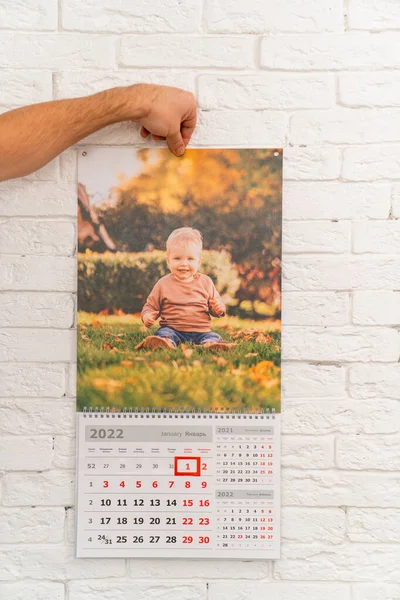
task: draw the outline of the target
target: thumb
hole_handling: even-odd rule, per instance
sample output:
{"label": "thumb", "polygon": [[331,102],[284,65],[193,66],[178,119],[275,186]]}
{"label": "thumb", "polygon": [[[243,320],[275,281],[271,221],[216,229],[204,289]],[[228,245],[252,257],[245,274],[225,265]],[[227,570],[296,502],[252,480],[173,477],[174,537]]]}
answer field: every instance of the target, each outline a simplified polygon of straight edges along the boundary
{"label": "thumb", "polygon": [[167,136],[166,139],[168,146],[172,153],[173,153],[177,156],[183,155],[185,150],[185,146],[180,132],[179,130],[172,134]]}

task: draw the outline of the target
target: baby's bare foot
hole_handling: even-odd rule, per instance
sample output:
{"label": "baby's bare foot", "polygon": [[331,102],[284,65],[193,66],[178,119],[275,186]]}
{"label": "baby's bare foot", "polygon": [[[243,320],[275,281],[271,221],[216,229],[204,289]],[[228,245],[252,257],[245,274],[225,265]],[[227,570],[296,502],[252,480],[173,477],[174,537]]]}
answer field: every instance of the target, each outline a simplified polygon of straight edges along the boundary
{"label": "baby's bare foot", "polygon": [[223,351],[227,351],[231,349],[231,348],[236,345],[234,343],[220,342],[214,342],[210,341],[203,344],[202,343],[202,347],[203,347],[210,350]]}
{"label": "baby's bare foot", "polygon": [[146,348],[154,349],[158,348],[175,349],[176,347],[174,343],[170,339],[166,338],[162,338],[158,336],[148,336],[141,341],[135,348],[135,350]]}

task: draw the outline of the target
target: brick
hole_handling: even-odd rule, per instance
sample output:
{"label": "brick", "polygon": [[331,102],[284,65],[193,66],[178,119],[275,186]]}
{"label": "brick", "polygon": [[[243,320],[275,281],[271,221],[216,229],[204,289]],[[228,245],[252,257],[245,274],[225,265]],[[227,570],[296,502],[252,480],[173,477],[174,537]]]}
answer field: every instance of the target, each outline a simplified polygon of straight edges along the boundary
{"label": "brick", "polygon": [[109,88],[124,86],[130,86],[134,84],[147,83],[151,83],[161,85],[168,85],[185,89],[192,92],[195,92],[194,76],[192,72],[179,73],[159,70],[147,72],[140,69],[134,71],[127,69],[128,70],[96,72],[98,71],[65,71],[59,72],[56,77],[57,85],[56,98],[73,97],[80,97],[92,93],[96,93]]}
{"label": "brick", "polygon": [[[4,506],[47,506],[51,505],[60,506],[71,505],[74,501],[74,483],[75,473],[72,471],[59,471],[54,470],[41,473],[8,473],[4,476],[3,483],[4,494],[3,501]],[[26,573],[25,577],[30,577]]]}
{"label": "brick", "polygon": [[265,600],[266,596],[272,600],[339,600],[351,600],[349,585],[344,583],[315,583],[293,582],[289,583],[272,581],[253,582],[243,581],[239,582],[221,581],[219,582],[210,582],[208,600],[219,600],[222,598],[228,598],[231,600]]}
{"label": "brick", "polygon": [[368,72],[344,72],[339,75],[339,95],[340,103],[346,106],[353,107],[381,107],[400,106],[399,94],[400,90],[400,73],[397,71],[388,71]]}
{"label": "brick", "polygon": [[389,542],[400,542],[400,510],[387,508],[385,509],[375,508],[368,509],[350,508],[347,512],[348,529],[347,534],[350,540],[356,542]]}
{"label": "brick", "polygon": [[63,329],[73,327],[75,314],[73,296],[69,294],[45,293],[4,292],[0,294],[0,327],[53,327]]}
{"label": "brick", "polygon": [[17,580],[23,578],[29,578],[37,580],[48,579],[56,579],[60,580],[71,579],[86,579],[92,577],[106,578],[111,577],[122,577],[125,573],[125,560],[117,558],[113,560],[105,559],[74,559],[74,549],[70,547],[57,547],[56,552],[54,546],[22,546],[18,548],[3,549],[0,553],[0,559],[2,566],[0,578],[4,580]]}
{"label": "brick", "polygon": [[275,563],[275,575],[278,579],[287,580],[293,580],[306,579],[310,581],[315,580],[319,581],[324,580],[330,581],[343,580],[350,582],[378,580],[392,580],[397,577],[398,571],[399,550],[398,545],[390,544],[380,545],[350,544],[344,544],[340,546],[330,546],[321,542],[310,545],[295,543],[282,545],[282,558]]}
{"label": "brick", "polygon": [[377,4],[372,0],[351,0],[349,4],[349,10],[348,21],[350,29],[373,30],[379,30],[390,29],[388,30],[400,29],[400,7],[397,0],[383,0]]}
{"label": "brick", "polygon": [[[51,161],[45,165],[41,168],[34,172],[29,174],[17,181],[52,181],[55,187],[55,181],[57,181],[59,173],[59,160],[57,156],[56,158]],[[31,216],[37,216],[37,213],[36,213]],[[21,216],[21,213],[18,213],[18,216]],[[63,197],[63,203],[65,200]]]}
{"label": "brick", "polygon": [[[77,217],[77,203],[76,182],[73,185],[60,182],[31,181],[28,179],[18,179],[10,181],[1,184],[0,191],[0,214],[6,216],[17,216],[21,217],[28,216],[40,217],[41,216],[66,216]],[[50,173],[50,179],[56,177],[56,172]]]}
{"label": "brick", "polygon": [[0,107],[12,108],[38,102],[44,102],[52,99],[52,78],[50,72],[30,71],[29,72],[8,70],[2,70],[0,73],[0,87],[1,91],[0,102]]}
{"label": "brick", "polygon": [[365,109],[361,108],[356,111],[345,108],[338,108],[331,111],[307,111],[295,113],[292,118],[289,139],[294,144],[354,144],[392,142],[400,141],[400,109]]}
{"label": "brick", "polygon": [[75,509],[72,507],[67,507],[65,513],[66,511],[66,544],[75,544],[76,535],[75,528]]}
{"label": "brick", "polygon": [[57,469],[74,469],[76,464],[76,442],[74,437],[68,437],[65,435],[54,436],[54,452],[53,467]]}
{"label": "brick", "polygon": [[353,253],[363,253],[365,252],[377,254],[396,254],[400,253],[400,220],[388,220],[384,221],[371,221],[357,222],[353,224]]}
{"label": "brick", "polygon": [[[77,168],[78,149],[76,147],[72,147],[63,152],[60,156],[60,178],[63,182],[67,182],[72,184],[75,190],[76,186],[76,182],[78,177]],[[75,196],[75,202],[74,204],[76,214],[77,212],[77,208],[76,193]]]}
{"label": "brick", "polygon": [[129,145],[127,146],[140,145],[143,147],[156,147],[157,145],[161,147],[167,147],[165,142],[144,141],[140,136],[140,125],[132,122],[125,121],[104,128],[88,136],[77,144],[78,148],[78,152],[83,150],[79,147],[95,146],[106,145],[107,149],[111,146],[116,146]]}
{"label": "brick", "polygon": [[210,561],[182,559],[178,560],[161,561],[156,559],[146,559],[148,560],[134,559],[136,560],[129,560],[130,575],[136,586],[139,579],[180,579],[182,584],[184,580],[197,578],[204,579],[261,579],[267,577],[270,571],[268,562],[259,560],[252,561],[228,560],[223,561],[219,560]]}
{"label": "brick", "polygon": [[9,3],[0,5],[0,21],[2,29],[28,30],[43,31],[57,29],[58,13],[58,8],[56,0],[24,0],[24,3],[17,2]]}
{"label": "brick", "polygon": [[121,37],[119,60],[119,65],[123,67],[193,67],[226,68],[240,69],[253,66],[253,40],[249,38],[227,37],[209,37],[153,35],[149,36],[126,36]]}
{"label": "brick", "polygon": [[19,471],[45,470],[51,468],[52,458],[52,439],[50,436],[44,437],[30,437],[12,436],[6,435],[1,438],[0,443],[0,470]]}
{"label": "brick", "polygon": [[75,364],[71,364],[71,362],[68,366],[67,389],[67,396],[75,398],[76,397],[77,387],[77,365]]}
{"label": "brick", "polygon": [[308,508],[284,507],[282,511],[282,541],[297,541],[305,543],[313,543],[316,541],[324,541],[328,543],[335,544],[341,543],[344,539],[346,531],[346,514],[344,510],[337,508]]}
{"label": "brick", "polygon": [[363,365],[353,365],[349,371],[349,387],[350,395],[355,398],[369,398],[378,397],[399,399],[400,379],[400,364],[382,365],[377,364]]}
{"label": "brick", "polygon": [[64,395],[65,391],[65,368],[63,365],[51,364],[27,364],[14,362],[12,363],[0,363],[0,375],[1,387],[0,396],[5,397],[45,397],[58,398]]}
{"label": "brick", "polygon": [[375,180],[397,178],[400,168],[400,146],[384,146],[374,145],[372,146],[360,146],[343,149],[343,165],[342,174],[344,178],[350,181],[373,181]]}
{"label": "brick", "polygon": [[219,0],[207,3],[205,15],[207,30],[214,33],[237,33],[292,32],[339,31],[343,29],[343,20],[341,3],[328,0],[322,4],[315,0],[311,0],[307,3],[303,3],[299,0],[284,0],[277,11],[273,0],[267,0],[263,2],[259,0],[250,0],[245,4],[240,0],[232,0],[228,4]]}
{"label": "brick", "polygon": [[397,68],[400,49],[400,40],[397,32],[388,32],[377,34],[358,32],[344,33],[267,36],[262,39],[261,50],[261,68],[296,71],[301,70],[321,70],[325,71],[330,70],[355,69],[365,68],[372,69]]}
{"label": "brick", "polygon": [[284,181],[313,180],[319,181],[328,180],[336,180],[340,172],[341,158],[339,149],[332,147],[318,147],[314,148],[290,147],[286,147],[284,151],[283,173]]}
{"label": "brick", "polygon": [[380,436],[376,435],[366,436],[357,435],[353,436],[347,435],[339,435],[336,439],[336,463],[339,468],[344,469],[360,470],[369,469],[394,471],[395,470],[400,470],[400,456],[398,450],[400,436]]}
{"label": "brick", "polygon": [[353,323],[361,325],[400,325],[400,291],[386,292],[355,292],[353,295]]}
{"label": "brick", "polygon": [[303,436],[283,435],[282,439],[281,462],[282,466],[303,469],[317,469],[332,468],[334,465],[334,455],[333,438],[329,437],[307,437]]}
{"label": "brick", "polygon": [[51,582],[45,581],[41,582],[24,579],[20,581],[8,583],[6,582],[0,583],[0,597],[4,600],[64,600],[64,583],[60,582]]}
{"label": "brick", "polygon": [[198,80],[198,87],[199,107],[207,109],[223,108],[232,109],[246,109],[251,108],[252,110],[273,109],[282,110],[287,109],[328,108],[332,107],[335,95],[334,82],[330,74],[298,74],[276,73],[271,72],[252,75],[199,75]]}
{"label": "brick", "polygon": [[241,145],[248,146],[259,144],[265,147],[282,147],[285,142],[288,120],[288,115],[282,112],[264,111],[255,112],[251,111],[212,111],[208,112],[200,112],[198,124],[192,138],[192,144],[202,146]]}
{"label": "brick", "polygon": [[283,291],[324,291],[375,290],[391,290],[400,288],[400,262],[398,258],[388,256],[376,257],[365,256],[326,256],[322,258],[314,256],[302,257],[292,257],[284,258],[283,265]]}
{"label": "brick", "polygon": [[14,399],[0,399],[0,435],[6,435],[10,434],[18,436],[28,435],[41,435],[45,434],[74,436],[75,430],[76,407],[74,401],[54,400],[39,398],[33,400],[13,398]]}
{"label": "brick", "polygon": [[389,472],[350,472],[339,470],[302,471],[291,469],[283,469],[282,473],[283,491],[283,506],[302,506],[331,507],[346,506],[369,507],[395,507],[400,508],[400,482],[397,474]]}
{"label": "brick", "polygon": [[356,400],[347,398],[343,399],[331,398],[327,401],[319,399],[312,399],[307,398],[284,398],[284,410],[282,414],[282,432],[286,434],[315,435],[325,435],[330,433],[339,432],[345,434],[387,434],[400,432],[400,404],[397,400],[377,399],[370,399]]}
{"label": "brick", "polygon": [[27,221],[11,219],[2,219],[0,222],[0,253],[4,254],[21,255],[29,254],[34,255],[39,255],[43,254],[50,255],[70,256],[74,254],[76,245],[74,224],[66,222],[51,222]]}
{"label": "brick", "polygon": [[357,584],[352,586],[353,590],[353,600],[397,600],[400,596],[400,584],[394,583],[372,583],[370,582],[366,584]]}
{"label": "brick", "polygon": [[115,40],[112,36],[68,33],[41,34],[25,33],[2,33],[2,44],[0,48],[0,63],[2,67],[14,69],[37,69],[41,70],[85,68],[104,69],[112,69],[115,65]]}
{"label": "brick", "polygon": [[139,0],[133,4],[129,2],[124,2],[117,5],[111,0],[89,0],[85,4],[77,0],[63,0],[62,23],[63,29],[69,30],[90,31],[97,33],[101,32],[130,33],[149,33],[153,34],[158,32],[175,33],[186,33],[199,31],[201,22],[201,4],[195,0],[188,0],[178,5],[174,2],[166,2],[159,5],[155,4],[149,0]]}
{"label": "brick", "polygon": [[333,397],[344,394],[345,386],[345,368],[340,365],[332,365],[310,364],[298,362],[294,363],[290,363],[284,362],[282,366],[282,387],[284,395],[291,398],[300,397]]}
{"label": "brick", "polygon": [[72,330],[30,329],[6,329],[0,330],[0,361],[55,362],[53,361],[67,362],[75,359],[76,355],[76,331]]}
{"label": "brick", "polygon": [[40,261],[34,257],[0,256],[0,281],[3,290],[12,291],[22,290],[25,291],[49,291],[53,292],[60,291],[74,292],[76,289],[76,259],[71,257],[49,257],[45,256],[41,257]]}
{"label": "brick", "polygon": [[392,216],[396,218],[400,218],[400,186],[399,184],[395,184],[392,188]]}
{"label": "brick", "polygon": [[64,536],[64,529],[65,511],[63,507],[57,508],[46,507],[44,508],[10,508],[2,507],[0,510],[0,533],[2,544],[33,543],[62,543]]}
{"label": "brick", "polygon": [[335,219],[339,220],[344,219],[387,219],[390,213],[391,199],[390,183],[376,183],[372,184],[333,182],[285,182],[283,189],[283,210],[284,218],[290,220]]}
{"label": "brick", "polygon": [[325,253],[344,253],[350,251],[351,223],[345,221],[337,222],[336,221],[313,221],[283,221],[283,232],[282,247],[285,253],[294,253],[296,254],[314,252]]}
{"label": "brick", "polygon": [[76,581],[68,583],[69,596],[70,600],[108,600],[111,596],[113,600],[145,600],[162,595],[163,600],[207,600],[206,582],[171,582],[165,581],[143,582],[135,582],[134,587],[130,581],[113,581],[109,582],[92,580],[83,582]]}
{"label": "brick", "polygon": [[288,360],[304,360],[354,362],[366,362],[371,361],[384,362],[397,361],[399,354],[399,339],[398,332],[389,328],[360,328],[348,326],[344,327],[332,328],[328,330],[323,328],[316,329],[297,327],[287,327],[283,332],[282,344],[283,348],[282,357]]}
{"label": "brick", "polygon": [[282,313],[282,324],[284,327],[288,325],[332,326],[336,326],[348,324],[350,320],[349,311],[349,299],[348,294],[337,292],[315,293],[291,292],[284,292],[282,298],[283,302]]}

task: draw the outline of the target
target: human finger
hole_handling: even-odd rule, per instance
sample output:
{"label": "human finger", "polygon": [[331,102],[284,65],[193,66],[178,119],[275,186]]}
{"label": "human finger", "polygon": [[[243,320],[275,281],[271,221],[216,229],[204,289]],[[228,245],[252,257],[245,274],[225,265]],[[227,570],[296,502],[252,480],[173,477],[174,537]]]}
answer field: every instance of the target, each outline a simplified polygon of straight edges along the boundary
{"label": "human finger", "polygon": [[185,147],[180,131],[176,131],[166,137],[167,144],[171,152],[173,152],[177,156],[183,156],[185,149]]}
{"label": "human finger", "polygon": [[191,110],[187,117],[182,121],[181,126],[181,133],[182,137],[185,147],[187,146],[190,140],[196,126],[197,120],[197,116],[196,105]]}

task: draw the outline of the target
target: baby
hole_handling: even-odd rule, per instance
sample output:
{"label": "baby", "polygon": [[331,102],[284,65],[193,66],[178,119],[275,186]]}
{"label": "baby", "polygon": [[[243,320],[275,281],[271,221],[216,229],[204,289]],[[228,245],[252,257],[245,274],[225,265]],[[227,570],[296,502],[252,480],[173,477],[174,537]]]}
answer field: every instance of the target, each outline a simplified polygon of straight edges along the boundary
{"label": "baby", "polygon": [[184,342],[193,343],[207,348],[219,350],[228,350],[232,344],[225,343],[220,335],[211,331],[211,316],[218,317],[225,316],[226,308],[210,277],[198,272],[202,258],[202,236],[198,230],[188,227],[183,227],[173,231],[168,238],[166,245],[167,250],[166,257],[170,274],[163,277],[157,282],[147,299],[141,313],[142,321],[147,328],[151,328],[160,316],[160,327],[154,335],[146,337],[136,348],[175,348]]}

